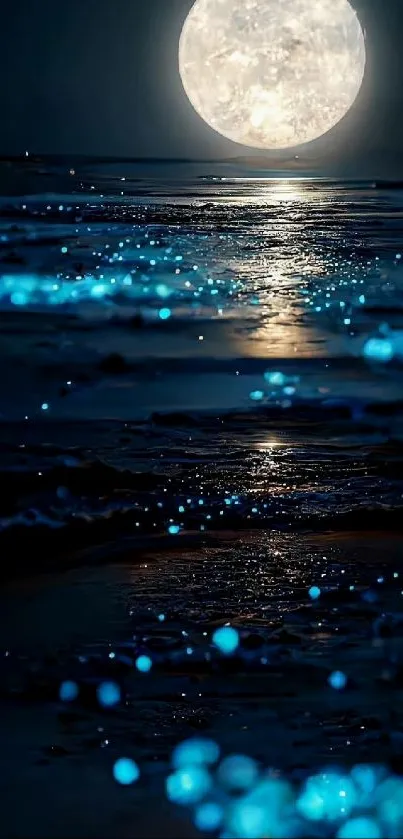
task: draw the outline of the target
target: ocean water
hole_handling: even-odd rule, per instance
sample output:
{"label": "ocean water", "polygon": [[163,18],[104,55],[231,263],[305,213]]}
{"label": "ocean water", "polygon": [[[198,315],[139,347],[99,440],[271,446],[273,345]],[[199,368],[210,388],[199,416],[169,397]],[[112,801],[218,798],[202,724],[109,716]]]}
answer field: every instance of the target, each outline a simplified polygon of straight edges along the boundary
{"label": "ocean water", "polygon": [[142,541],[156,535],[167,540],[241,528],[365,528],[369,522],[395,527],[400,515],[403,487],[401,471],[403,323],[402,194],[400,184],[269,177],[211,164],[143,164],[45,161],[3,165],[9,190],[0,200],[1,401],[2,445],[0,538],[8,545],[39,538],[44,558],[49,546],[53,564],[59,546],[88,547],[130,536]]}
{"label": "ocean water", "polygon": [[[155,836],[198,835],[188,818],[163,800],[170,753],[180,740],[200,732],[216,739],[224,753],[242,751],[298,783],[323,766],[380,761],[401,774],[403,638],[401,613],[403,458],[403,193],[401,184],[271,176],[232,164],[42,160],[1,162],[0,231],[0,550],[0,638],[0,735],[5,746],[0,763],[3,835],[100,836]],[[141,768],[141,783],[123,800],[112,776],[115,759],[133,757]],[[221,657],[212,640],[215,628],[229,621],[239,631],[239,647],[234,658]],[[121,702],[112,710],[100,707],[97,690],[106,679],[119,687]],[[59,692],[66,679],[77,686],[77,699],[67,705]],[[403,835],[402,813],[392,810],[393,835]],[[347,690],[333,689],[329,677],[341,672]],[[149,674],[135,668],[139,655],[152,662]]]}

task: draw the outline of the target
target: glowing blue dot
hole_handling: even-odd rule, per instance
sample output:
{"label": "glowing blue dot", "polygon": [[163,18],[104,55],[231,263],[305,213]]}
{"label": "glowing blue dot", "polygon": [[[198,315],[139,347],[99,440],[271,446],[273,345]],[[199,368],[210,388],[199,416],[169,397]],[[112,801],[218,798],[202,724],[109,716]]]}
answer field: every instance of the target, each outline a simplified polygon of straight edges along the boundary
{"label": "glowing blue dot", "polygon": [[360,799],[359,804],[365,805],[366,804],[370,805],[372,802],[372,797],[378,784],[385,777],[385,770],[380,766],[375,767],[367,764],[358,764],[351,769],[351,776],[360,795]]}
{"label": "glowing blue dot", "polygon": [[320,588],[316,586],[312,586],[309,590],[309,595],[312,600],[316,600],[320,597],[321,593],[321,592]]}
{"label": "glowing blue dot", "polygon": [[138,766],[133,760],[126,758],[120,758],[115,763],[113,769],[113,775],[116,781],[120,784],[126,786],[133,784],[140,778],[140,772]]}
{"label": "glowing blue dot", "polygon": [[267,371],[263,374],[265,379],[270,385],[281,387],[286,383],[286,376],[282,372],[274,371],[276,372]]}
{"label": "glowing blue dot", "polygon": [[104,296],[108,291],[108,287],[104,284],[95,284],[91,289],[90,293],[92,297],[96,298],[100,298]]}
{"label": "glowing blue dot", "polygon": [[344,689],[347,683],[347,678],[345,674],[340,671],[334,671],[329,677],[328,682],[330,686],[336,690],[340,690]]}
{"label": "glowing blue dot", "polygon": [[362,816],[348,821],[340,828],[337,834],[337,839],[380,839],[381,833],[379,826],[374,820],[368,817]]}
{"label": "glowing blue dot", "polygon": [[160,622],[164,622],[165,620],[165,614],[162,613],[158,615],[158,619]]}
{"label": "glowing blue dot", "polygon": [[212,765],[218,761],[220,754],[220,749],[216,742],[208,738],[198,738],[194,737],[187,740],[181,743],[174,749],[172,757],[172,763],[175,769],[183,768],[192,765]]}
{"label": "glowing blue dot", "polygon": [[184,513],[185,511],[185,510],[184,506],[180,505],[178,509],[178,510],[180,513]]}
{"label": "glowing blue dot", "polygon": [[180,526],[178,525],[170,525],[168,529],[169,534],[173,535],[177,535],[180,531]]}
{"label": "glowing blue dot", "polygon": [[256,782],[259,773],[257,764],[252,758],[241,755],[230,755],[222,761],[218,770],[218,776],[222,784],[229,789],[238,790],[246,790],[252,787]]}
{"label": "glowing blue dot", "polygon": [[76,682],[68,680],[61,684],[59,692],[59,696],[61,700],[67,702],[71,702],[76,700],[79,694],[79,688]]}
{"label": "glowing blue dot", "polygon": [[212,784],[212,780],[207,770],[202,766],[195,766],[193,765],[176,771],[167,778],[166,785],[167,797],[171,801],[181,805],[189,805],[196,804],[204,798],[210,791]]}
{"label": "glowing blue dot", "polygon": [[365,295],[360,295],[359,299],[359,303],[361,304],[365,304],[366,300]]}
{"label": "glowing blue dot", "polygon": [[45,402],[46,403],[42,403],[41,408],[42,411],[47,411],[49,408],[49,404]]}
{"label": "glowing blue dot", "polygon": [[201,832],[214,832],[219,828],[222,823],[224,814],[222,808],[218,803],[212,802],[203,802],[196,810],[194,820],[195,825]]}
{"label": "glowing blue dot", "polygon": [[114,682],[103,682],[98,686],[97,691],[97,697],[100,704],[105,707],[112,707],[116,705],[120,702],[121,698],[121,692],[118,684]]}
{"label": "glowing blue dot", "polygon": [[351,779],[336,772],[330,771],[308,778],[296,803],[297,808],[305,818],[314,821],[336,821],[342,818],[347,818],[356,805],[357,799],[357,792]]}
{"label": "glowing blue dot", "polygon": [[167,298],[170,294],[170,290],[167,286],[163,284],[159,284],[156,288],[156,292],[159,297],[163,298]]}
{"label": "glowing blue dot", "polygon": [[232,811],[230,819],[230,834],[243,839],[256,839],[256,837],[265,837],[270,835],[269,828],[271,819],[267,808],[262,804],[242,799],[236,802]]}
{"label": "glowing blue dot", "polygon": [[230,626],[224,626],[215,631],[212,638],[214,644],[224,655],[230,655],[235,652],[239,644],[239,634],[237,630]]}
{"label": "glowing blue dot", "polygon": [[262,401],[264,398],[264,392],[260,390],[255,390],[250,393],[250,399],[253,401],[257,401],[255,402]]}
{"label": "glowing blue dot", "polygon": [[26,305],[28,302],[28,294],[22,291],[16,291],[11,294],[11,301],[13,304],[18,306],[22,305]]}
{"label": "glowing blue dot", "polygon": [[61,253],[64,254],[66,254],[68,252],[68,248],[64,246],[61,249]]}
{"label": "glowing blue dot", "polygon": [[[391,776],[378,786],[376,794],[378,803],[378,813],[382,821],[395,831],[398,824],[401,825],[403,821],[403,783],[401,778]],[[392,835],[397,835],[394,831]]]}
{"label": "glowing blue dot", "polygon": [[139,672],[146,673],[150,671],[152,667],[152,661],[150,657],[145,655],[142,655],[137,658],[135,663],[137,668]]}
{"label": "glowing blue dot", "polygon": [[364,357],[370,360],[385,363],[389,361],[393,358],[394,352],[393,345],[391,341],[385,338],[371,338],[364,344],[363,353]]}
{"label": "glowing blue dot", "polygon": [[159,316],[161,320],[166,320],[170,318],[171,314],[171,310],[168,308],[163,308],[159,310]]}

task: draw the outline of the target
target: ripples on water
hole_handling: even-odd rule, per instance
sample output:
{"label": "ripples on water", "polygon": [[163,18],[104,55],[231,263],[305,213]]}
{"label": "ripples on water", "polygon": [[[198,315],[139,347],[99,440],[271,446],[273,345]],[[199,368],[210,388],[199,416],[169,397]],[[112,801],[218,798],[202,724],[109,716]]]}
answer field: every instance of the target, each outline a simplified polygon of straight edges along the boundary
{"label": "ripples on water", "polygon": [[[214,166],[57,163],[3,164],[3,195],[0,199],[1,437],[0,573],[3,579],[45,569],[56,573],[6,585],[0,599],[0,630],[6,650],[0,661],[4,753],[16,756],[2,773],[4,802],[13,802],[16,788],[27,790],[27,807],[4,809],[6,833],[28,836],[33,824],[60,836],[60,823],[70,835],[100,835],[100,829],[129,836],[147,802],[144,835],[170,835],[169,818],[163,829],[148,804],[174,745],[184,736],[206,730],[228,751],[244,751],[298,779],[328,761],[383,760],[400,773],[402,657],[400,537],[402,506],[403,331],[402,196],[400,185],[256,177],[214,176]],[[111,791],[113,759],[133,754],[148,779],[147,794],[141,787],[134,816]],[[225,620],[239,626],[240,646],[234,659],[222,658],[211,644],[211,631]],[[96,689],[105,678],[119,685],[122,701],[112,713],[99,708]],[[66,678],[77,684],[78,697],[72,709],[57,701]],[[347,691],[330,690],[328,679],[335,667],[347,681]],[[150,677],[134,668],[140,654],[153,664]],[[66,814],[64,789],[72,789],[79,805]],[[403,835],[403,818],[393,810],[393,835]],[[99,778],[104,759],[109,774]],[[321,593],[311,600],[310,586]]]}
{"label": "ripples on water", "polygon": [[[366,514],[394,525],[402,496],[401,465],[402,393],[401,387],[403,271],[401,254],[402,200],[399,185],[315,180],[233,177],[195,176],[191,167],[168,167],[163,175],[140,167],[80,164],[75,171],[68,164],[7,170],[19,194],[1,198],[1,411],[3,430],[1,481],[6,489],[1,526],[3,539],[32,539],[34,530],[53,552],[67,524],[73,545],[130,534],[143,537],[175,528],[202,533],[236,527],[345,525],[353,515],[359,527],[366,526]],[[387,361],[365,358],[365,347],[374,336],[390,348]]]}

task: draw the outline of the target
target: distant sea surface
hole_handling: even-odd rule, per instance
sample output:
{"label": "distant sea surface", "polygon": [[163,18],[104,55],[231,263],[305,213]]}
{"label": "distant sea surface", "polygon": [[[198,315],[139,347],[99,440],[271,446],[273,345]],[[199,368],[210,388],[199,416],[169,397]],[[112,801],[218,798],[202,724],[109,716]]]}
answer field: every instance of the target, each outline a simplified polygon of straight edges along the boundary
{"label": "distant sea surface", "polygon": [[1,495],[0,546],[25,548],[20,559],[2,563],[2,575],[87,561],[92,552],[105,560],[125,549],[128,540],[143,547],[156,541],[166,547],[212,538],[214,534],[246,529],[302,530],[399,529],[402,509],[403,361],[403,191],[400,183],[276,177],[230,164],[111,162],[26,159],[1,163],[0,234],[0,345]]}

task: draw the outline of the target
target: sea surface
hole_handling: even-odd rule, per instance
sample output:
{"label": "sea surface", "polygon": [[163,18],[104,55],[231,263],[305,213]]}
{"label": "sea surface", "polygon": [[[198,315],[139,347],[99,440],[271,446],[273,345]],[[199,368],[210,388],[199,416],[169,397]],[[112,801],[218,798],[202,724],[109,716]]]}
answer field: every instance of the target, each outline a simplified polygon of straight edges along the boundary
{"label": "sea surface", "polygon": [[[4,727],[20,726],[13,767],[1,783],[8,801],[20,774],[31,798],[25,815],[7,806],[4,831],[20,835],[54,835],[101,835],[84,810],[78,789],[85,782],[95,801],[100,782],[107,790],[111,757],[126,748],[148,766],[166,766],[170,748],[190,731],[212,731],[230,749],[243,749],[298,778],[325,760],[381,759],[398,769],[403,720],[396,708],[401,696],[401,527],[403,507],[403,184],[388,182],[279,177],[230,164],[29,159],[0,162],[2,192],[0,199],[0,515],[1,635],[5,654],[0,668]],[[59,782],[76,790],[82,820],[69,813],[55,781],[46,780],[53,803],[45,814],[32,757],[46,772],[59,757],[68,767]],[[240,661],[221,670],[209,646],[210,632],[225,621],[239,628],[243,644]],[[122,713],[104,723],[96,719],[94,685],[108,676],[119,680],[126,697]],[[56,708],[59,686],[67,676],[82,684],[83,703],[68,724]],[[336,666],[351,678],[352,695],[329,697],[328,676]],[[133,661],[141,651],[153,658],[153,674],[133,677]],[[190,835],[187,821],[164,828],[164,835]],[[115,811],[104,804],[101,823],[116,826]],[[130,835],[135,811],[126,815],[118,835]],[[143,814],[138,836],[157,835]],[[318,601],[308,595],[312,585],[322,592]],[[152,796],[162,797],[151,779]]]}
{"label": "sea surface", "polygon": [[[0,541],[16,543],[28,533],[31,546],[38,532],[45,549],[49,541],[55,566],[55,545],[91,543],[124,537],[166,536],[171,524],[181,533],[203,534],[240,527],[305,528],[342,525],[352,520],[359,529],[377,521],[394,523],[399,518],[403,491],[401,467],[403,326],[402,191],[397,184],[240,176],[215,174],[213,165],[87,163],[27,163],[22,194],[0,197],[0,286],[1,328],[0,412],[2,428]],[[11,573],[10,563],[2,562],[1,573]]]}

